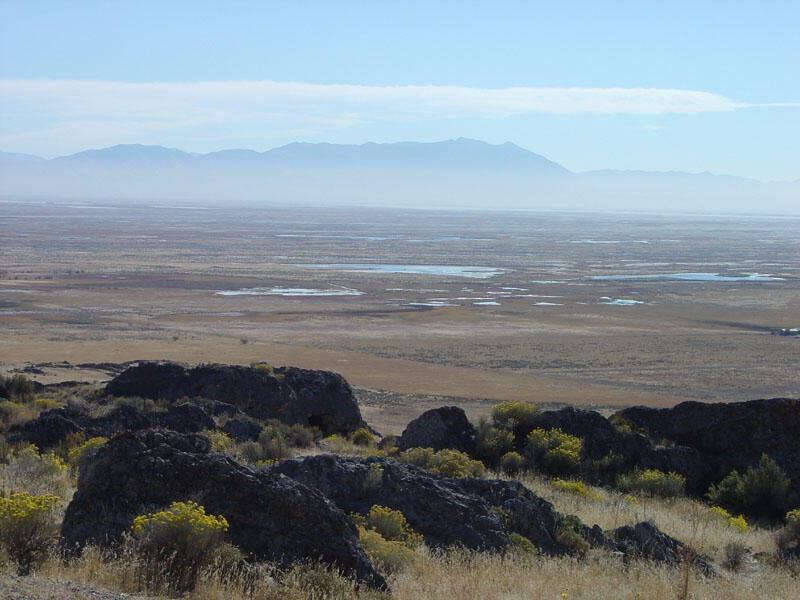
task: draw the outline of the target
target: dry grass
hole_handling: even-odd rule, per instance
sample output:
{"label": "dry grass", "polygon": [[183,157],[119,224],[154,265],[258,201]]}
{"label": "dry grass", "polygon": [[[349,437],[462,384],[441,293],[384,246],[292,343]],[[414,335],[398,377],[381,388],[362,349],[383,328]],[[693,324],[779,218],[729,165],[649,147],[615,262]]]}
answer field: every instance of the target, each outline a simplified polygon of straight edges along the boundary
{"label": "dry grass", "polygon": [[[754,527],[745,533],[741,533],[719,521],[708,518],[708,505],[687,497],[668,499],[636,495],[634,503],[631,497],[611,490],[587,486],[593,492],[601,496],[602,500],[597,501],[560,490],[553,486],[550,478],[528,474],[517,478],[533,492],[549,501],[562,513],[577,515],[587,525],[597,524],[606,530],[647,520],[654,522],[659,529],[691,546],[697,551],[716,559],[726,544],[732,542],[743,543],[755,552],[775,552],[775,531]],[[502,477],[498,473],[491,477]]]}

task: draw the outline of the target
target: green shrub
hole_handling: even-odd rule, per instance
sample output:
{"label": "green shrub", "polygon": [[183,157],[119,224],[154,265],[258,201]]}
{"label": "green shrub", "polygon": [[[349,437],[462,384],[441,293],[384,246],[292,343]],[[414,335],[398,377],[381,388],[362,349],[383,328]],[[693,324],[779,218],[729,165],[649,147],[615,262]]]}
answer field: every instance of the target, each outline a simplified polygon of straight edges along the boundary
{"label": "green shrub", "polygon": [[314,441],[322,437],[322,431],[316,427],[306,427],[300,424],[296,424],[289,427],[289,430],[287,436],[287,441],[291,447],[302,448],[308,448],[312,446]]}
{"label": "green shrub", "polygon": [[107,442],[107,438],[103,437],[93,437],[83,443],[83,444],[68,451],[67,461],[71,467],[76,468],[85,457]]}
{"label": "green shrub", "polygon": [[665,473],[654,469],[648,469],[643,471],[637,470],[626,474],[618,475],[616,483],[617,487],[624,492],[633,492],[656,497],[668,498],[680,496],[684,494],[686,479],[682,476],[674,472]]}
{"label": "green shrub", "polygon": [[710,487],[707,496],[711,503],[725,508],[733,513],[739,513],[758,519],[779,520],[788,509],[789,480],[777,464],[765,454],[761,458],[757,466],[748,468],[744,473],[734,470],[719,483]]}
{"label": "green shrub", "polygon": [[370,446],[374,444],[374,439],[372,434],[365,428],[360,428],[351,435],[351,441],[354,445],[359,446],[365,447]]}
{"label": "green shrub", "polygon": [[131,528],[133,533],[135,550],[141,560],[138,574],[144,588],[155,591],[160,589],[179,594],[193,590],[202,571],[219,560],[221,553],[235,560],[238,553],[225,545],[224,536],[229,526],[224,516],[207,515],[203,507],[191,501],[183,502],[173,502],[167,510],[135,517]]}
{"label": "green shrub", "polygon": [[484,477],[485,469],[481,462],[470,458],[466,453],[450,449],[445,449],[435,452],[430,448],[411,448],[393,457],[399,461],[415,465],[444,477]]}
{"label": "green shrub", "polygon": [[535,545],[527,538],[515,532],[509,534],[512,549],[516,552],[523,555],[537,556],[539,552]]}
{"label": "green shrub", "polygon": [[508,452],[501,457],[500,466],[504,474],[511,476],[515,475],[523,468],[523,458],[518,452]]}
{"label": "green shrub", "polygon": [[538,417],[539,410],[537,405],[525,402],[513,401],[509,401],[493,405],[491,413],[495,427],[512,431],[515,437],[521,440],[534,428],[537,415]]}
{"label": "green shrub", "polygon": [[258,440],[259,445],[262,447],[263,453],[261,457],[262,460],[267,459],[277,460],[291,457],[292,453],[286,440],[286,437],[280,429],[272,425],[267,425],[260,434]]}
{"label": "green shrub", "polygon": [[560,491],[574,495],[580,496],[588,499],[598,501],[603,499],[601,495],[586,487],[584,483],[580,481],[567,481],[557,478],[552,481],[553,487]]}
{"label": "green shrub", "polygon": [[526,444],[525,451],[530,465],[551,474],[556,475],[574,473],[580,469],[580,459],[583,443],[581,438],[564,433],[558,428],[547,430],[536,428],[530,432],[526,438]]}
{"label": "green shrub", "polygon": [[55,541],[58,529],[53,513],[59,499],[53,495],[32,496],[26,492],[14,494],[7,498],[0,496],[0,545],[17,565],[19,574],[26,575],[47,556]]}
{"label": "green shrub", "polygon": [[496,467],[499,463],[502,456],[509,452],[514,451],[515,447],[515,442],[514,435],[511,431],[499,428],[491,427],[481,424],[477,431],[476,440],[476,457],[480,459],[486,466],[492,467]]}
{"label": "green shrub", "polygon": [[589,544],[580,533],[583,527],[583,525],[579,518],[573,515],[566,515],[561,518],[556,530],[555,541],[563,547],[567,553],[580,556],[585,555],[589,548]]}
{"label": "green shrub", "polygon": [[731,571],[736,572],[740,570],[749,551],[746,545],[740,542],[728,542],[723,549],[724,557],[722,563],[723,567]]}
{"label": "green shrub", "polygon": [[36,417],[39,412],[31,405],[13,401],[0,402],[0,424],[7,426],[23,423]]}
{"label": "green shrub", "polygon": [[11,376],[0,376],[0,397],[4,397],[10,400],[15,400],[21,402],[28,402],[33,399],[34,389],[34,383],[21,374],[15,374]]}

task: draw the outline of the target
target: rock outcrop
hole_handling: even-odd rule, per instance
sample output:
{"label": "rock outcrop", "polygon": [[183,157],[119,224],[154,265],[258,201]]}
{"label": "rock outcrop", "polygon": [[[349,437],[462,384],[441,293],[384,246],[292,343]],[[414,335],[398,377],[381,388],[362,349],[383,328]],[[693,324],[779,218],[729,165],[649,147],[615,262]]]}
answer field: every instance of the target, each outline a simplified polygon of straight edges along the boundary
{"label": "rock outcrop", "polygon": [[415,466],[376,457],[352,458],[329,455],[322,455],[282,461],[271,468],[309,486],[315,487],[346,512],[365,514],[373,504],[377,504],[401,511],[413,529],[421,534],[430,547],[445,547],[455,545],[478,550],[500,550],[509,544],[508,534],[515,531],[528,538],[542,551],[549,554],[560,554],[569,550],[555,541],[562,517],[550,503],[536,496],[518,482],[464,478],[454,479],[439,477]]}
{"label": "rock outcrop", "polygon": [[651,522],[645,521],[632,526],[624,526],[609,532],[611,537],[616,543],[618,550],[624,553],[626,558],[643,558],[672,565],[688,561],[708,575],[713,574],[714,570],[708,563],[708,558],[695,553],[681,542],[662,532]]}
{"label": "rock outcrop", "polygon": [[260,420],[277,419],[285,423],[319,427],[325,434],[347,434],[365,426],[350,385],[339,375],[331,372],[300,369],[292,367],[265,368],[224,365],[204,365],[189,367],[169,362],[144,362],[126,370],[106,385],[106,393],[115,396],[136,396],[173,402],[183,398],[203,398],[233,405],[246,414]]}
{"label": "rock outcrop", "polygon": [[430,448],[437,451],[447,448],[473,454],[475,450],[475,441],[476,431],[473,425],[469,422],[463,409],[453,406],[446,406],[435,409],[430,409],[409,423],[395,444],[400,451],[415,447]]}
{"label": "rock outcrop", "polygon": [[51,448],[65,440],[67,436],[73,433],[82,433],[88,438],[98,436],[108,437],[116,433],[136,431],[151,428],[162,428],[184,433],[192,433],[216,428],[215,422],[201,407],[191,403],[184,403],[171,406],[165,411],[153,411],[143,412],[133,406],[127,405],[117,406],[104,416],[94,418],[89,416],[87,408],[74,405],[44,411],[38,417],[10,430],[9,440],[13,443],[25,441],[35,444],[41,449]]}
{"label": "rock outcrop", "polygon": [[108,545],[118,541],[122,533],[129,529],[135,516],[163,508],[175,501],[191,499],[204,506],[208,513],[224,515],[228,522],[230,541],[252,558],[272,560],[284,564],[307,560],[320,560],[334,565],[370,586],[385,587],[385,582],[373,568],[360,545],[356,529],[346,515],[317,491],[273,470],[253,471],[220,454],[209,453],[210,442],[203,436],[153,430],[140,432],[119,434],[99,449],[81,465],[77,491],[66,510],[61,532],[61,544],[66,549],[78,549],[89,543]]}
{"label": "rock outcrop", "polygon": [[634,407],[621,410],[614,415],[657,439],[664,439],[696,451],[703,468],[693,476],[702,478],[698,486],[704,491],[710,483],[716,482],[733,469],[742,469],[757,464],[762,454],[767,454],[786,472],[796,493],[800,492],[800,399],[769,399],[730,403],[685,402],[669,409],[656,409],[644,407]]}

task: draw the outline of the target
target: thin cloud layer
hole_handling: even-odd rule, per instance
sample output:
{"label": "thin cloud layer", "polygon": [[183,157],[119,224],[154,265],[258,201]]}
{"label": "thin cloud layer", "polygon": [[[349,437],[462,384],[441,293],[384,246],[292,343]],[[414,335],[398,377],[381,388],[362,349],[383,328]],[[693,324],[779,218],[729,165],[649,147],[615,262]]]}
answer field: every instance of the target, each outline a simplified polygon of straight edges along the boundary
{"label": "thin cloud layer", "polygon": [[225,146],[225,140],[301,139],[370,123],[393,123],[458,118],[488,119],[537,114],[586,114],[657,115],[726,112],[757,105],[738,103],[722,95],[696,90],[632,88],[565,88],[519,87],[493,89],[458,86],[373,86],[260,81],[178,82],[138,83],[103,81],[26,79],[0,79],[0,147],[7,150],[52,154],[95,146],[137,142],[161,143],[172,138],[200,145],[216,142]]}

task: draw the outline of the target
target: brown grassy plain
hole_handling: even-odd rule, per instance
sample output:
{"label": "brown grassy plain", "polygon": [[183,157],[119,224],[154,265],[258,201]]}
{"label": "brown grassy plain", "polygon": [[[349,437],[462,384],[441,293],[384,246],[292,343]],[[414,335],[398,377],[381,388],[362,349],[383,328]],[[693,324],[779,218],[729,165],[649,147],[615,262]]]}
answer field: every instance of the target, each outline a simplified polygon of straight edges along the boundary
{"label": "brown grassy plain", "polygon": [[[0,205],[0,294],[1,368],[6,371],[33,363],[68,361],[72,364],[145,359],[239,363],[257,360],[339,371],[357,388],[368,420],[383,431],[399,431],[411,417],[443,400],[463,405],[474,418],[496,401],[524,399],[548,404],[578,404],[606,409],[633,404],[668,406],[687,399],[722,401],[799,394],[800,338],[770,335],[776,328],[800,326],[800,244],[791,220],[522,212],[512,213],[267,208],[255,209],[66,205],[8,202]],[[640,276],[660,273],[715,273],[735,278],[751,273],[771,274],[764,280],[689,281],[661,278],[606,280],[594,277],[612,275]],[[42,380],[104,378],[104,371],[49,368],[34,376]],[[423,274],[413,265],[472,266],[492,270],[482,274],[441,268]],[[384,272],[351,265],[412,265],[383,268]]]}

